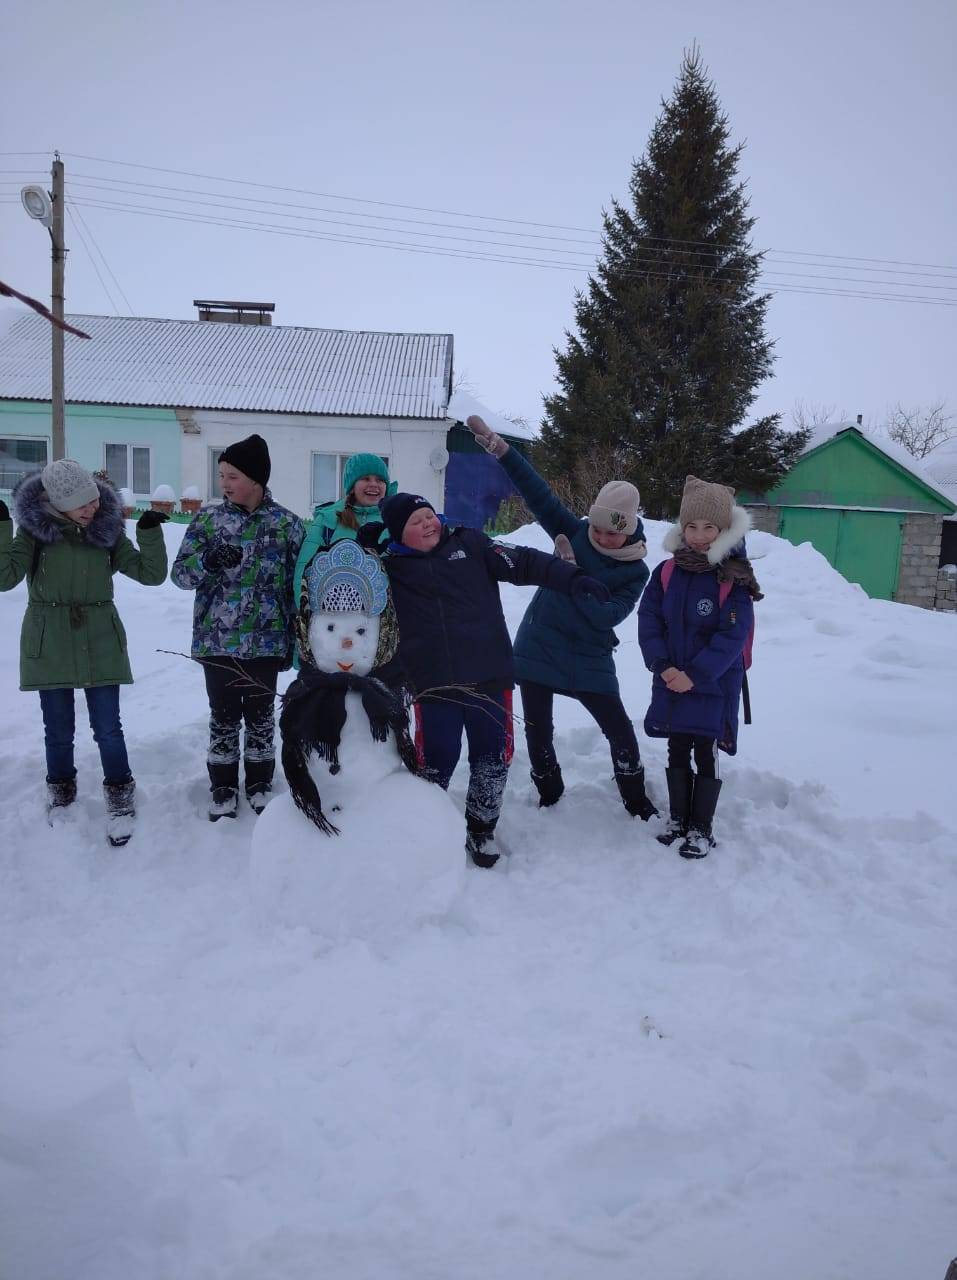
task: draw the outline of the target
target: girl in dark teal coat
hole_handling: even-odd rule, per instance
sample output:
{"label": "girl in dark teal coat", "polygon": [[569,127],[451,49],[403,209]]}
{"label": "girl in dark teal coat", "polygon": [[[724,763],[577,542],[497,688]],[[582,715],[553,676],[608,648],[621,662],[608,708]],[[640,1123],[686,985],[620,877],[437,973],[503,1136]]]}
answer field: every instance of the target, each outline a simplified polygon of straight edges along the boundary
{"label": "girl in dark teal coat", "polygon": [[566,508],[526,459],[487,427],[481,418],[472,416],[467,424],[480,444],[496,457],[545,531],[556,540],[556,549],[606,586],[612,594],[607,604],[593,599],[577,600],[540,588],[526,611],[514,644],[516,678],[520,686],[532,777],[543,807],[557,802],[565,788],[554,746],[553,701],[555,693],[576,698],[594,718],[609,744],[615,779],[627,812],[647,820],[658,812],[645,793],[644,772],[634,728],[621,699],[614,659],[618,642],[614,629],[634,611],[648,576],[643,528],[638,515],[639,493],[632,484],[615,480],[601,490],[586,519],[577,517]]}

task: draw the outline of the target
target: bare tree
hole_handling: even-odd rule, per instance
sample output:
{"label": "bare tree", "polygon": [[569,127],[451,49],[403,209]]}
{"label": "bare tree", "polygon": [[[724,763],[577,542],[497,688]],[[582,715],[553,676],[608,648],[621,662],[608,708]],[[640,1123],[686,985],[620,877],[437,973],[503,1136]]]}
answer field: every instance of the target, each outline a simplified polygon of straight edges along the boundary
{"label": "bare tree", "polygon": [[883,429],[889,438],[902,446],[916,459],[923,459],[941,444],[957,435],[957,428],[954,424],[954,416],[947,413],[946,403],[942,399],[929,405],[906,408],[899,402],[888,413]]}
{"label": "bare tree", "polygon": [[793,430],[800,431],[808,430],[812,431],[821,426],[846,421],[846,415],[843,410],[838,414],[836,410],[836,405],[808,402],[799,398],[795,403],[790,415]]}
{"label": "bare tree", "polygon": [[453,393],[460,390],[474,396],[477,391],[468,370],[463,368],[453,374],[452,389]]}

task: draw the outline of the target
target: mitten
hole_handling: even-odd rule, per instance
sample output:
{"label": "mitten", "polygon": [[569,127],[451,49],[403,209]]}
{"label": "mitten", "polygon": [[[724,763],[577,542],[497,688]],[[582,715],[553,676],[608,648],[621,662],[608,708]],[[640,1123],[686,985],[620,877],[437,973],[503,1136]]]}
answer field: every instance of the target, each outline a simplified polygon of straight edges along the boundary
{"label": "mitten", "polygon": [[501,458],[509,449],[507,442],[489,428],[482,418],[477,415],[471,415],[466,419],[466,424],[473,434],[478,444],[487,452],[496,458]]}
{"label": "mitten", "polygon": [[137,521],[137,530],[143,530],[157,527],[170,519],[167,513],[150,509],[144,512]]}
{"label": "mitten", "polygon": [[601,581],[588,575],[582,574],[572,579],[570,593],[574,599],[589,598],[603,604],[611,601],[611,592]]}
{"label": "mitten", "polygon": [[242,561],[242,552],[240,548],[221,539],[207,549],[202,558],[203,568],[212,573],[218,573],[225,569],[236,567]]}
{"label": "mitten", "polygon": [[555,537],[554,544],[554,554],[563,560],[574,565],[576,563],[575,553],[567,536],[563,534],[559,534]]}

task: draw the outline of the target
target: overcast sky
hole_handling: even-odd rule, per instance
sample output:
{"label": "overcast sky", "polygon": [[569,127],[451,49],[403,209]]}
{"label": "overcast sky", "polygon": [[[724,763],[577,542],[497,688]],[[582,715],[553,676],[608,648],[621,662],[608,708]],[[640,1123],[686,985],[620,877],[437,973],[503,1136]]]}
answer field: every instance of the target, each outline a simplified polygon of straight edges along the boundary
{"label": "overcast sky", "polygon": [[[609,198],[626,196],[632,160],[643,152],[662,97],[672,90],[684,48],[697,39],[743,155],[758,248],[832,256],[775,265],[775,280],[801,283],[783,271],[822,276],[802,284],[827,289],[861,289],[860,280],[876,278],[895,293],[957,300],[955,123],[957,7],[952,0],[840,0],[775,6],[764,0],[642,3],[638,0],[406,0],[138,3],[34,0],[11,8],[3,20],[0,151],[44,153],[0,156],[0,275],[22,290],[48,297],[49,261],[44,232],[12,201],[22,180],[45,180],[53,147],[65,154],[69,199],[120,202],[454,250],[559,261],[588,251]],[[552,349],[572,322],[573,293],[588,271],[545,268],[295,237],[125,213],[86,205],[78,207],[120,287],[99,267],[117,302],[111,303],[71,222],[67,310],[103,314],[133,314],[193,318],[193,298],[273,300],[278,324],[454,333],[457,367],[488,406],[538,420],[555,372]],[[889,402],[922,403],[945,397],[956,410],[955,308],[781,291],[771,302],[768,328],[778,347],[775,374],[762,388],[754,412],[790,411],[798,398],[878,421]],[[322,193],[309,196],[103,163],[120,161]],[[291,222],[240,196],[296,203],[315,221]],[[96,188],[106,177],[179,189],[138,188],[139,197]],[[886,265],[881,275],[851,269],[850,257],[929,266]],[[478,214],[514,222],[482,222],[423,210]],[[159,195],[210,202],[186,207]]]}

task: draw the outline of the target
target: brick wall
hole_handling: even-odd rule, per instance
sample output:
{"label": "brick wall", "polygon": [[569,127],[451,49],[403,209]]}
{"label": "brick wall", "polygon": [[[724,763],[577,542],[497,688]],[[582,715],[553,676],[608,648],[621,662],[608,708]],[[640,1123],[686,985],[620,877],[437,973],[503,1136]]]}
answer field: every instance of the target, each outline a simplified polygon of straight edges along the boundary
{"label": "brick wall", "polygon": [[940,611],[957,612],[957,566],[952,564],[943,566],[938,570],[935,608]]}
{"label": "brick wall", "polygon": [[894,598],[896,601],[927,608],[934,608],[937,589],[942,520],[940,516],[925,514],[910,514],[905,516],[898,583]]}
{"label": "brick wall", "polygon": [[747,508],[750,514],[753,529],[775,535],[779,533],[780,521],[780,506],[750,505]]}

